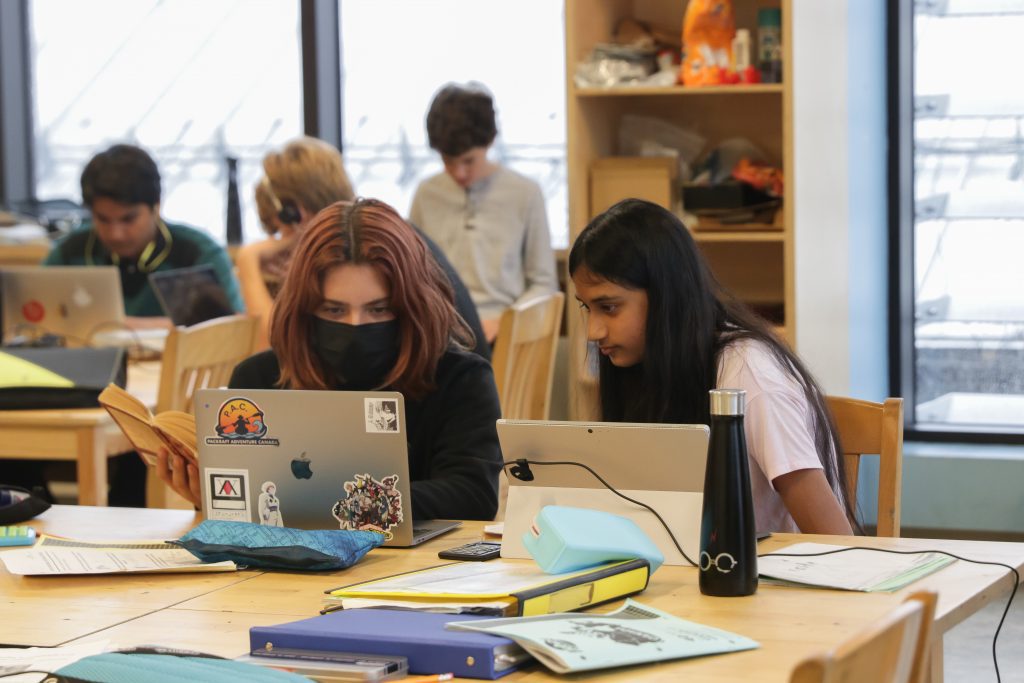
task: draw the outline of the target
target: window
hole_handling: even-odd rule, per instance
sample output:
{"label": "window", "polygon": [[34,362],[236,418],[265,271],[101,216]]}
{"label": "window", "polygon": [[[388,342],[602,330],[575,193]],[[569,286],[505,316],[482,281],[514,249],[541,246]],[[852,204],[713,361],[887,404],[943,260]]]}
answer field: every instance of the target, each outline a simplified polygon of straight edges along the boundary
{"label": "window", "polygon": [[899,229],[911,231],[912,261],[902,265],[912,269],[912,301],[902,301],[904,310],[911,308],[898,361],[913,368],[902,372],[901,394],[909,398],[907,409],[912,429],[919,434],[984,433],[1024,434],[1024,188],[1024,92],[999,75],[1020,73],[1024,61],[1016,42],[1024,29],[1024,0],[917,0],[902,39],[912,39],[912,90],[906,118],[912,118],[913,195],[911,220]]}
{"label": "window", "polygon": [[432,0],[345,0],[341,4],[344,151],[346,166],[358,195],[381,198],[406,216],[419,181],[443,169],[438,155],[426,143],[425,116],[434,93],[447,82],[481,81],[494,95],[499,132],[491,157],[536,181],[544,190],[553,244],[558,249],[568,247],[565,141],[564,25],[561,2],[550,0]]}
{"label": "window", "polygon": [[36,184],[39,199],[68,198],[80,201],[80,172],[92,155],[113,144],[126,141],[146,148],[156,159],[162,175],[162,212],[167,219],[187,223],[209,231],[217,240],[225,241],[228,156],[239,158],[239,189],[243,210],[243,227],[247,239],[256,239],[261,232],[251,190],[262,174],[261,160],[265,152],[302,133],[299,10],[298,0],[93,0],[34,0],[31,5]]}

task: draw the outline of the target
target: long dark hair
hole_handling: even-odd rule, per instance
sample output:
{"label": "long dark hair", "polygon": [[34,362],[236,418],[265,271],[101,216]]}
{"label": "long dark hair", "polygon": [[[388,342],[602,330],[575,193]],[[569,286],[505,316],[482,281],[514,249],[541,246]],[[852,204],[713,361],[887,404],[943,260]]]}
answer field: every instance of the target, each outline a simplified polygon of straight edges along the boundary
{"label": "long dark hair", "polygon": [[623,200],[592,220],[575,241],[569,256],[570,276],[580,268],[627,289],[644,290],[648,297],[644,361],[633,368],[616,368],[606,356],[599,359],[600,402],[603,420],[660,423],[710,423],[709,391],[716,386],[719,360],[724,349],[738,340],[755,340],[765,345],[779,365],[798,382],[811,409],[815,446],[829,484],[845,507],[850,521],[857,528],[852,503],[846,494],[846,476],[838,460],[843,450],[819,386],[807,368],[763,320],[717,282],[685,226],[675,215],[658,205],[638,199]]}

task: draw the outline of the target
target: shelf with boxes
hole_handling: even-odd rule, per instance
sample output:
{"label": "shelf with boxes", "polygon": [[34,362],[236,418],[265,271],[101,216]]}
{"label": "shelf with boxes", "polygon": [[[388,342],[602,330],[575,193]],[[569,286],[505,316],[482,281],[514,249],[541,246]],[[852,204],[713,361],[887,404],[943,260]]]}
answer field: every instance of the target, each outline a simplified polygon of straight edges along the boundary
{"label": "shelf with boxes", "polygon": [[[732,0],[736,26],[760,40],[759,21],[766,9],[778,19],[782,45],[777,54],[781,82],[699,86],[670,84],[591,86],[576,81],[577,67],[593,53],[595,47],[621,36],[624,21],[651,28],[653,36],[679,40],[687,0],[566,0],[567,141],[570,242],[594,216],[624,197],[639,197],[679,210],[684,169],[675,158],[646,156],[657,143],[641,151],[623,139],[623,126],[633,118],[693,133],[692,138],[701,140],[698,156],[702,159],[727,141],[743,138],[760,151],[767,164],[786,173],[792,158],[792,145],[789,24],[791,0]],[[704,211],[694,219],[692,206],[682,215],[720,282],[769,320],[778,332],[793,343],[795,328],[794,312],[792,183],[782,183],[782,190],[765,211],[748,216]],[[579,321],[569,318],[573,370],[584,367],[585,345]],[[571,377],[577,390],[573,409],[578,416],[587,414],[586,373],[578,370]]]}

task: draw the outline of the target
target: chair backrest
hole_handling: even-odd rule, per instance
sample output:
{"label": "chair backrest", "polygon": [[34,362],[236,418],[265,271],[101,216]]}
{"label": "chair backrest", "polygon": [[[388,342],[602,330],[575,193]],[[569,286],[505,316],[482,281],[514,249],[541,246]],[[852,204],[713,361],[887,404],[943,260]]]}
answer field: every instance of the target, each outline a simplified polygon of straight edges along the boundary
{"label": "chair backrest", "polygon": [[561,326],[564,294],[557,292],[513,305],[502,314],[496,339],[492,362],[503,415],[505,419],[548,419],[557,342]]}
{"label": "chair backrest", "polygon": [[937,596],[935,592],[920,592],[912,595],[901,605],[886,615],[877,623],[829,652],[804,660],[793,670],[789,683],[837,683],[851,681],[870,681],[874,683],[923,683],[929,670],[929,646]]}
{"label": "chair backrest", "polygon": [[158,413],[169,409],[193,413],[192,398],[197,390],[212,387],[220,387],[226,385],[233,369],[240,361],[251,355],[258,327],[258,319],[240,315],[214,319],[188,328],[175,328],[167,337],[162,358],[162,366],[156,408]]}
{"label": "chair backrest", "polygon": [[827,402],[839,434],[843,451],[842,458],[847,480],[847,494],[850,500],[856,500],[860,458],[867,454],[878,454],[880,458],[877,523],[877,536],[900,537],[900,522],[903,434],[903,398],[888,398],[882,403],[842,397],[828,396]]}
{"label": "chair backrest", "polygon": [[[252,353],[258,332],[258,318],[236,315],[210,320],[188,328],[180,327],[171,331],[165,342],[157,399],[156,414],[168,410],[177,410],[193,413],[193,398],[196,390],[226,386],[234,367]],[[148,468],[146,487],[147,507],[191,508],[192,505],[176,494],[157,477],[153,468]]]}

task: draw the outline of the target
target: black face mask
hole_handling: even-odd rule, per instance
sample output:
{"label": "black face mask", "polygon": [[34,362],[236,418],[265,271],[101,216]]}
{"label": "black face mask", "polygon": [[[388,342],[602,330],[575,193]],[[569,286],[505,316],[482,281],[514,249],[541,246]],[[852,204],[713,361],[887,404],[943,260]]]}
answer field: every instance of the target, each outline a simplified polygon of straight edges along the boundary
{"label": "black face mask", "polygon": [[353,325],[314,318],[312,345],[319,358],[334,374],[336,380],[341,387],[352,390],[368,390],[380,387],[397,360],[399,349],[398,320],[358,325]]}

